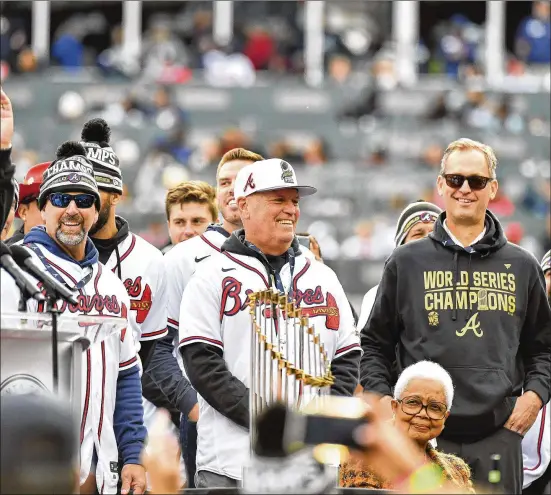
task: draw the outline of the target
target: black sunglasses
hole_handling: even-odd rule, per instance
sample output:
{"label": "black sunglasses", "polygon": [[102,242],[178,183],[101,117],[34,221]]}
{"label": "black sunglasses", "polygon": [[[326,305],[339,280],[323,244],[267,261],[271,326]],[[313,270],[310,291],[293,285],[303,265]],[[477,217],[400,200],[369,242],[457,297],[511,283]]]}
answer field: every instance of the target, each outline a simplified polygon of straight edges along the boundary
{"label": "black sunglasses", "polygon": [[452,188],[457,189],[461,188],[466,180],[468,181],[469,187],[472,190],[481,190],[485,188],[488,183],[494,180],[494,179],[486,177],[474,175],[470,176],[465,176],[458,174],[442,174],[445,180],[447,185]]}
{"label": "black sunglasses", "polygon": [[61,208],[67,208],[74,199],[77,208],[81,208],[86,209],[92,207],[94,204],[96,199],[94,195],[84,193],[75,195],[63,193],[53,193],[49,195],[49,200],[54,207]]}

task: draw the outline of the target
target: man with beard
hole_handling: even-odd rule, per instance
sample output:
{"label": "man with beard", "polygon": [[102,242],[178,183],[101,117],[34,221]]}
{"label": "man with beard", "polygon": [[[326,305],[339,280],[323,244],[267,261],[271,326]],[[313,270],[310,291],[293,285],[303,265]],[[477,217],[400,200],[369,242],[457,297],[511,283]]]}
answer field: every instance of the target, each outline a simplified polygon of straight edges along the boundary
{"label": "man with beard", "polygon": [[15,211],[15,216],[20,218],[23,223],[20,229],[11,236],[5,243],[9,246],[17,243],[21,243],[25,235],[35,226],[43,225],[43,221],[38,204],[39,189],[43,179],[43,172],[47,169],[51,162],[45,162],[33,166],[27,172],[22,183],[19,186],[19,197],[18,206]]}
{"label": "man with beard", "polygon": [[[123,282],[130,298],[130,309],[129,318],[133,323],[133,329],[137,332],[134,336],[141,362],[142,370],[146,368],[157,340],[167,334],[166,309],[166,285],[161,252],[154,246],[130,231],[127,221],[116,214],[116,206],[120,199],[123,184],[118,158],[109,144],[110,138],[110,128],[104,119],[95,118],[85,123],[81,134],[82,144],[86,150],[88,160],[92,163],[101,199],[101,206],[98,219],[90,231],[90,236],[99,253],[99,260]],[[154,410],[151,404],[144,402],[146,426]]]}
{"label": "man with beard", "polygon": [[[38,203],[45,225],[35,227],[25,236],[23,244],[37,263],[43,266],[48,273],[75,293],[79,304],[73,305],[59,300],[56,305],[61,314],[113,316],[127,318],[130,301],[123,284],[98,261],[98,252],[88,237],[89,230],[97,220],[100,207],[100,198],[92,166],[85,156],[86,152],[78,142],[68,142],[59,147],[56,159],[45,172],[38,199]],[[143,424],[143,411],[138,363],[132,331],[123,331],[87,348],[82,366],[83,391],[80,436],[80,477],[81,493],[117,493],[118,475],[118,459],[122,459],[122,494],[132,489],[135,494],[143,494],[145,487],[145,472],[139,461],[147,433]],[[14,281],[3,273],[0,278],[2,311],[16,310],[19,292]],[[26,303],[28,312],[44,312],[44,304],[31,299]]]}

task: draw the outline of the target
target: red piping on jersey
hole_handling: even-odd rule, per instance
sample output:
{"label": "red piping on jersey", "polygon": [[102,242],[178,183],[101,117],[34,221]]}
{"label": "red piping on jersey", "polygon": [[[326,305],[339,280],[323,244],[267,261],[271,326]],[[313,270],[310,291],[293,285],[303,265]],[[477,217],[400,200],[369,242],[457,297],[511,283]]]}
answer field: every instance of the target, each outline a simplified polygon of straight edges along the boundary
{"label": "red piping on jersey", "polygon": [[[98,285],[99,279],[101,275],[102,271],[102,266],[99,262],[98,264],[98,272],[94,280],[94,286],[95,294],[99,295]],[[102,309],[99,313],[101,316],[103,313]]]}
{"label": "red piping on jersey", "polygon": [[105,481],[103,481],[101,491],[100,490],[101,495],[103,495]]}
{"label": "red piping on jersey", "polygon": [[[74,278],[68,273],[52,261],[45,256],[46,261],[51,265],[54,267],[59,271],[65,275],[72,281],[75,286],[77,285],[77,282],[75,278]],[[80,288],[79,291],[81,294],[82,296],[82,291]]]}
{"label": "red piping on jersey", "polygon": [[226,251],[223,252],[224,256],[225,255],[233,261],[243,267],[249,270],[254,272],[259,275],[268,289],[270,288],[270,286],[265,276],[257,269],[251,266],[250,266],[234,257]]}
{"label": "red piping on jersey", "polygon": [[159,335],[161,335],[167,331],[167,327],[164,328],[153,332],[151,332],[142,334],[140,340],[143,340],[144,337],[151,337]]}
{"label": "red piping on jersey", "polygon": [[179,345],[181,345],[192,340],[202,340],[208,342],[206,343],[211,343],[223,347],[223,343],[220,341],[213,339],[201,336],[193,336],[182,339],[179,343]]}
{"label": "red piping on jersey", "polygon": [[134,357],[124,362],[119,364],[119,368],[121,368],[129,366],[131,364],[132,364],[137,361],[137,357],[135,355]]}
{"label": "red piping on jersey", "polygon": [[360,345],[357,343],[355,343],[339,349],[335,352],[335,356],[336,356],[345,352],[356,347],[360,349]]}
{"label": "red piping on jersey", "polygon": [[200,238],[213,249],[217,251],[217,252],[221,252],[221,249],[217,247],[212,243],[202,234],[201,236],[200,234]]}
{"label": "red piping on jersey", "polygon": [[293,294],[297,294],[297,285],[298,281],[304,274],[308,269],[310,267],[311,263],[309,259],[306,259],[306,263],[305,265],[298,274],[294,277],[292,286]]}
{"label": "red piping on jersey", "polygon": [[179,327],[179,322],[175,320],[168,318],[167,317],[167,322],[173,326],[177,328]]}
{"label": "red piping on jersey", "polygon": [[132,238],[131,243],[127,251],[122,255],[118,261],[118,263],[111,269],[114,274],[117,267],[117,266],[121,266],[123,260],[128,257],[134,248],[136,243],[136,239],[134,235],[134,234],[131,233]]}
{"label": "red piping on jersey", "polygon": [[104,411],[105,395],[105,387],[106,371],[105,348],[105,341],[101,341],[102,361],[102,391],[101,400],[100,417],[98,429],[98,436],[99,444],[101,444],[101,437],[103,422]]}
{"label": "red piping on jersey", "polygon": [[81,446],[83,441],[84,435],[84,430],[89,406],[90,390],[91,365],[91,358],[90,349],[87,349],[86,353],[87,359],[87,369],[86,388],[85,399],[82,418],[81,422],[80,441]]}
{"label": "red piping on jersey", "polygon": [[535,467],[529,468],[524,467],[524,471],[534,471],[540,466],[542,461],[541,448],[545,426],[545,420],[547,405],[549,404],[545,404],[542,410],[540,429],[538,439],[537,451],[538,457],[538,462]]}
{"label": "red piping on jersey", "polygon": [[[92,367],[90,349],[87,349],[87,369],[86,390],[84,406],[81,422],[80,443],[82,443],[84,436],[84,430],[89,406],[90,394],[90,390],[91,368]],[[68,273],[52,261],[45,256],[46,261],[55,268],[66,276],[72,281],[75,286],[77,285],[77,281]],[[83,295],[83,289],[78,289],[79,293]],[[98,264],[98,267],[102,266]]]}

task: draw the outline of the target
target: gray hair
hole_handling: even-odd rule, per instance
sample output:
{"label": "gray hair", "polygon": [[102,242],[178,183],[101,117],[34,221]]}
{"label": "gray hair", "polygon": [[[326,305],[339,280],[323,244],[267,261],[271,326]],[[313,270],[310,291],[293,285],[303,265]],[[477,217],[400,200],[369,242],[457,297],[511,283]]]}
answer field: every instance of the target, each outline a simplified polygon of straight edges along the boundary
{"label": "gray hair", "polygon": [[421,379],[432,380],[438,382],[442,385],[446,399],[446,404],[449,411],[452,405],[454,393],[454,386],[450,375],[444,368],[435,362],[427,361],[421,361],[405,368],[399,377],[395,386],[394,395],[394,399],[400,399],[411,380],[416,379]]}

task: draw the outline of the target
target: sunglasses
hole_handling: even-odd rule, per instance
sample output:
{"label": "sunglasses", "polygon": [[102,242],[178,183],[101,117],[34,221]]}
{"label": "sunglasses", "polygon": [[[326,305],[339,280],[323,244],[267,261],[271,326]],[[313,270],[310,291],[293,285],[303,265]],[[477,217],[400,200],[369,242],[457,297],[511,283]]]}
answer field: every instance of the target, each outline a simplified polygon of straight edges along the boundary
{"label": "sunglasses", "polygon": [[84,193],[75,195],[62,193],[53,193],[49,195],[49,200],[54,207],[61,208],[67,208],[73,199],[78,209],[79,208],[88,209],[94,205],[96,199],[94,195]]}
{"label": "sunglasses", "polygon": [[447,185],[451,188],[457,189],[461,188],[466,180],[468,181],[469,188],[476,191],[484,189],[488,183],[494,180],[494,179],[486,177],[474,175],[466,177],[462,175],[456,174],[442,174],[445,180]]}

